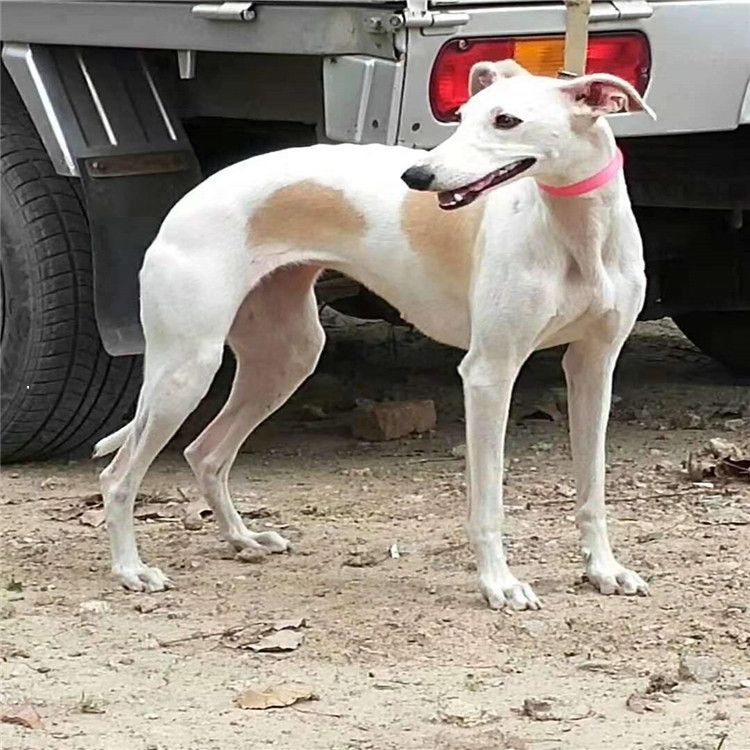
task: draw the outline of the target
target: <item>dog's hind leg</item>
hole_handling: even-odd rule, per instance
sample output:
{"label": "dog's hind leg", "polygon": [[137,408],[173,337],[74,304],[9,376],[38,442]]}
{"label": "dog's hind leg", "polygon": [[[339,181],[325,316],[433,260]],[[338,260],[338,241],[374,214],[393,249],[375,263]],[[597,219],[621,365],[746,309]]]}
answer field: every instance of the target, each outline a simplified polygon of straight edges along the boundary
{"label": "dog's hind leg", "polygon": [[136,591],[158,591],[168,587],[169,582],[159,569],[146,566],[140,559],[134,533],[133,506],[138,489],[150,464],[206,393],[221,360],[223,344],[220,340],[210,347],[195,351],[186,339],[182,339],[179,346],[171,346],[168,352],[160,352],[161,371],[153,382],[146,382],[142,407],[125,442],[111,464],[102,472],[100,479],[111,546],[113,575],[127,588]]}
{"label": "dog's hind leg", "polygon": [[134,532],[133,507],[138,488],[150,464],[206,393],[220,364],[226,335],[242,298],[242,288],[239,283],[232,287],[226,279],[231,278],[219,264],[199,264],[187,258],[185,249],[166,245],[155,245],[148,252],[141,276],[142,317],[146,342],[144,365],[144,380],[135,417],[124,441],[113,461],[99,476],[111,546],[113,574],[126,588],[137,591],[158,591],[168,587],[168,581],[159,569],[146,566],[140,559]]}
{"label": "dog's hind leg", "polygon": [[314,281],[320,269],[314,266],[293,266],[278,270],[266,278],[246,298],[238,312],[228,338],[237,360],[237,368],[231,393],[223,409],[184,453],[195,474],[199,486],[214,513],[221,536],[237,549],[252,549],[262,552],[283,552],[289,543],[276,532],[255,533],[248,530],[233,505],[228,484],[229,473],[240,447],[255,427],[281,406],[304,380],[313,372],[324,344],[324,332],[319,321],[313,288]]}

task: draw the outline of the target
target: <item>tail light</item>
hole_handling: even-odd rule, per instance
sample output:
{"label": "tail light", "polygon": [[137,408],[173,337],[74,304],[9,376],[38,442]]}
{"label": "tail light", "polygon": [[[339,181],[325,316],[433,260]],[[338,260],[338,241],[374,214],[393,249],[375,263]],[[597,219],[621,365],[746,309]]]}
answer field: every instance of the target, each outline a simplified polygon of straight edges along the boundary
{"label": "tail light", "polygon": [[[440,49],[432,69],[429,86],[430,103],[435,118],[444,122],[456,121],[456,110],[468,99],[469,72],[476,62],[512,58],[535,75],[555,76],[563,67],[564,53],[564,37],[560,36],[513,38],[460,38],[451,40]],[[589,38],[586,72],[591,73],[605,72],[616,75],[629,82],[642,94],[645,90],[649,80],[651,60],[648,40],[641,32],[596,35]]]}

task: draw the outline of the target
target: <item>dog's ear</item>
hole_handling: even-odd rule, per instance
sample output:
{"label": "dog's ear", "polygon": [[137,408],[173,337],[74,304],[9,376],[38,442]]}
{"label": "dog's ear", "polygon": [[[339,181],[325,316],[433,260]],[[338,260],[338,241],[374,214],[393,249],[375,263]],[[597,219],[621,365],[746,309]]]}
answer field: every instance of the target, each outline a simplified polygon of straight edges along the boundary
{"label": "dog's ear", "polygon": [[497,62],[485,61],[476,63],[471,70],[469,78],[469,96],[473,96],[481,90],[487,87],[499,79],[509,78],[522,75],[531,75],[528,71],[512,59],[507,59]]}
{"label": "dog's ear", "polygon": [[587,115],[595,118],[602,115],[629,112],[646,112],[651,118],[656,119],[656,115],[632,85],[617,76],[602,73],[582,76],[563,83],[560,88],[572,101],[574,112],[581,115]]}

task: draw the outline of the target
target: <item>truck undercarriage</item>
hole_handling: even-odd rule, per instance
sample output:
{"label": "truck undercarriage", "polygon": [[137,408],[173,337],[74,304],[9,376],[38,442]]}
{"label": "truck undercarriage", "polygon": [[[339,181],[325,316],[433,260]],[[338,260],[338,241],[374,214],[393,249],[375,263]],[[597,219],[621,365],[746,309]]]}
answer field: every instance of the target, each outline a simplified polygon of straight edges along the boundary
{"label": "truck undercarriage", "polygon": [[[138,313],[138,273],[145,250],[170,206],[204,176],[232,162],[272,149],[322,142],[382,143],[431,148],[453,131],[453,93],[472,55],[514,56],[537,72],[554,72],[562,58],[565,5],[561,2],[343,2],[337,1],[223,3],[2,0],[3,25],[3,459],[39,456],[74,450],[122,419],[130,405],[142,342]],[[612,120],[626,158],[626,176],[644,240],[649,286],[643,317],[671,316],[700,347],[737,371],[750,372],[750,311],[750,231],[746,219],[750,201],[750,97],[748,59],[750,11],[742,0],[663,1],[615,0],[592,3],[588,62],[641,81],[659,120],[637,115]],[[328,276],[320,283],[320,298],[349,312],[398,319],[397,313],[350,281]],[[44,407],[28,417],[32,393],[47,393]],[[75,396],[68,397],[70,379],[79,378]],[[712,52],[714,40],[721,39],[721,55]]]}

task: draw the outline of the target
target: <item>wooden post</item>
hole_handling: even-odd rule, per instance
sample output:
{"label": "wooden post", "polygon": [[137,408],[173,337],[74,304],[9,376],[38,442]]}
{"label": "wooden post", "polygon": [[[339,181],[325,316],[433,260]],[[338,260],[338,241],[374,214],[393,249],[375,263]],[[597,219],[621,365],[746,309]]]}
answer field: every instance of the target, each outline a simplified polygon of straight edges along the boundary
{"label": "wooden post", "polygon": [[588,23],[591,10],[591,0],[565,0],[566,10],[566,25],[563,75],[573,76],[586,74],[586,67],[588,36]]}

